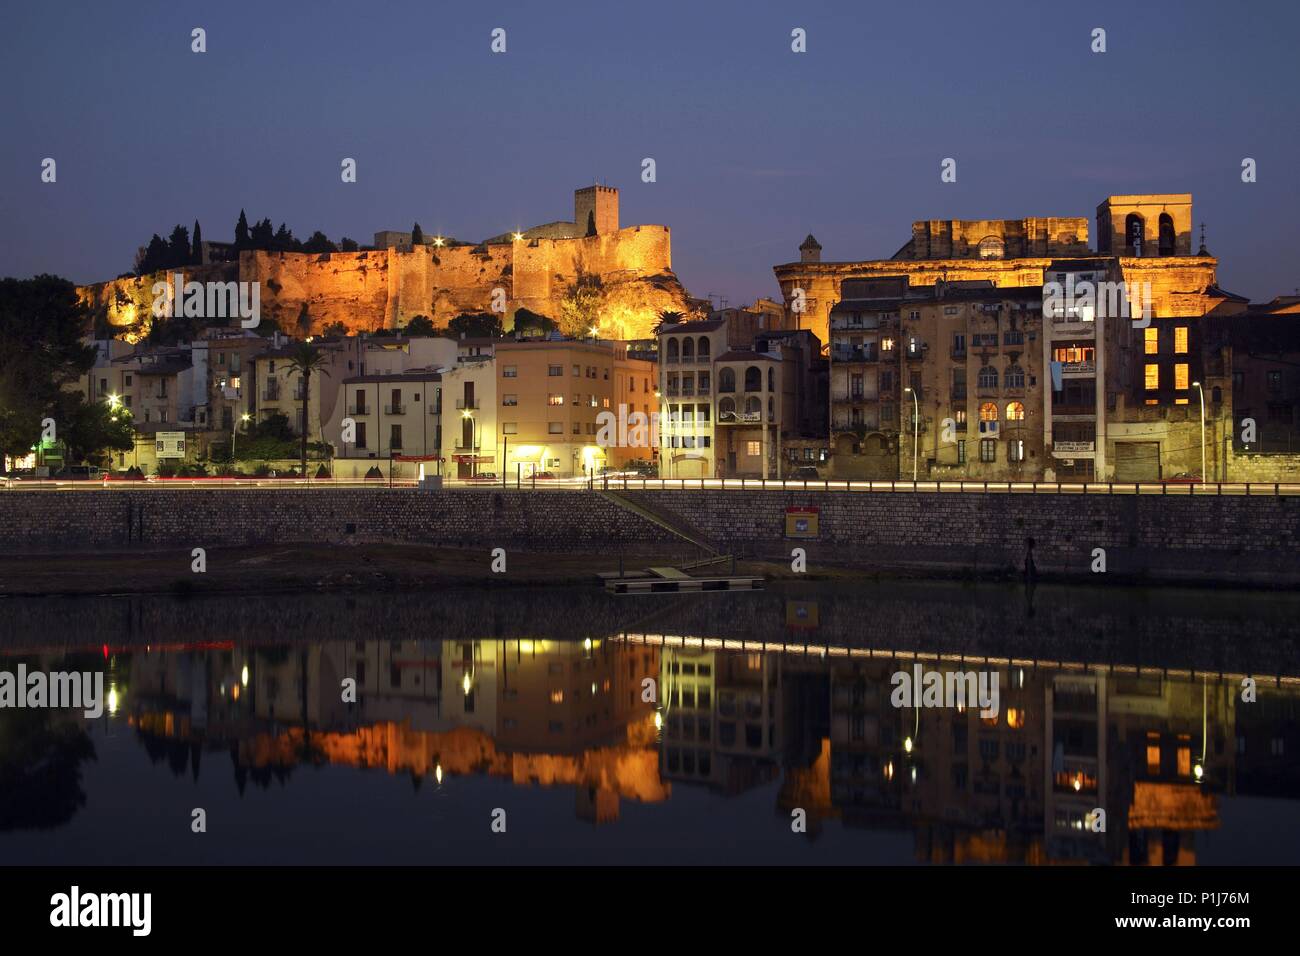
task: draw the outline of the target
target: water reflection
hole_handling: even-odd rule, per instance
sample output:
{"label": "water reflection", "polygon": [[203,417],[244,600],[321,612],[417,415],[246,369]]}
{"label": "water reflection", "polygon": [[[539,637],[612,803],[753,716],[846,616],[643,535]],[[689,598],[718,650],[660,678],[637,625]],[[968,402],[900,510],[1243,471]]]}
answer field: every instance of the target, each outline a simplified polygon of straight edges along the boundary
{"label": "water reflection", "polygon": [[[828,859],[837,845],[862,852],[853,835],[903,837],[911,862],[1193,864],[1216,832],[1241,847],[1261,838],[1249,813],[1224,814],[1224,804],[1259,798],[1294,825],[1297,821],[1300,686],[1284,672],[1260,683],[1257,703],[1242,703],[1240,678],[1082,660],[1032,661],[1011,656],[980,663],[930,655],[929,670],[996,670],[1002,694],[997,716],[982,718],[974,708],[894,707],[890,675],[913,666],[910,651],[824,642],[823,605],[803,597],[781,600],[780,644],[644,627],[574,641],[547,637],[327,640],[304,643],[203,642],[102,648],[98,654],[46,649],[0,659],[0,669],[105,669],[110,699],[104,719],[88,722],[76,711],[0,711],[0,853],[15,861],[79,861],[87,836],[74,848],[32,834],[70,826],[118,790],[146,806],[159,785],[159,770],[214,792],[236,793],[247,819],[264,833],[286,826],[316,827],[295,813],[332,788],[356,791],[348,826],[364,831],[380,816],[415,824],[424,790],[485,810],[493,803],[461,782],[497,781],[525,806],[568,793],[570,810],[547,818],[554,829],[635,827],[646,843],[683,830],[717,862],[728,862],[738,835],[800,841]],[[310,773],[313,768],[409,779],[414,800],[400,801],[352,779]],[[91,839],[129,855],[131,836],[99,821]],[[1296,827],[1268,839],[1296,860]],[[807,835],[790,836],[791,812],[806,810]],[[537,857],[525,842],[502,859],[523,862]],[[1092,832],[1088,814],[1105,809],[1106,832]],[[223,834],[237,858],[248,832]],[[759,801],[765,816],[730,817]],[[293,799],[273,802],[256,795],[281,789]],[[355,703],[340,691],[349,677],[357,682]]]}

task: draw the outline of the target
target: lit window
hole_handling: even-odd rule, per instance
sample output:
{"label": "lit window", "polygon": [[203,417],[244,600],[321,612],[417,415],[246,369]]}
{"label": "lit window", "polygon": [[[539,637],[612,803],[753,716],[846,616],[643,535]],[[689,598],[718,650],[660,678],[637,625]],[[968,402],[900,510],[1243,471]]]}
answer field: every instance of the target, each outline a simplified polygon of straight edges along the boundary
{"label": "lit window", "polygon": [[1181,745],[1177,750],[1177,774],[1184,777],[1191,776],[1191,763],[1190,748]]}
{"label": "lit window", "polygon": [[1017,421],[1023,421],[1025,418],[1025,407],[1022,402],[1014,401],[1008,403],[1006,407],[1006,420],[1010,422]]}
{"label": "lit window", "polygon": [[757,457],[761,455],[760,441],[747,441],[747,454],[752,457]]}
{"label": "lit window", "polygon": [[559,394],[550,393],[552,394],[548,394],[548,405],[553,406],[562,406],[564,403],[563,396]]}
{"label": "lit window", "polygon": [[1013,439],[1008,444],[1008,461],[1014,463],[1024,462],[1025,458],[1025,444],[1023,440],[1017,439]]}
{"label": "lit window", "polygon": [[985,402],[980,407],[980,420],[987,422],[991,421],[994,422],[998,421],[998,410],[996,404],[991,402]]}
{"label": "lit window", "polygon": [[1185,390],[1189,388],[1189,365],[1185,363],[1180,363],[1175,365],[1175,388],[1178,390]]}
{"label": "lit window", "polygon": [[1147,391],[1159,389],[1159,365],[1154,363],[1145,364],[1145,387]]}
{"label": "lit window", "polygon": [[1174,350],[1176,354],[1188,354],[1188,327],[1176,327],[1174,331],[1175,333],[1175,341]]}
{"label": "lit window", "polygon": [[1161,760],[1161,751],[1158,744],[1149,744],[1146,749],[1147,772],[1149,775],[1156,776],[1160,774]]}
{"label": "lit window", "polygon": [[1158,349],[1159,341],[1158,330],[1155,326],[1151,326],[1145,329],[1145,354],[1158,354],[1159,348]]}

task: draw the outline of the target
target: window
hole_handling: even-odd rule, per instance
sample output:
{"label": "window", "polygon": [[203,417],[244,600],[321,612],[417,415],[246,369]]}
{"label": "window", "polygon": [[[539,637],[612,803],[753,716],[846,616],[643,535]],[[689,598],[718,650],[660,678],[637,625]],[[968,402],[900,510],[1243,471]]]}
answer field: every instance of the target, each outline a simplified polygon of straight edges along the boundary
{"label": "window", "polygon": [[563,406],[564,402],[563,395],[555,393],[548,393],[547,405],[552,406]]}
{"label": "window", "polygon": [[502,405],[512,407],[518,405],[518,398],[516,394],[504,394],[503,396]]}
{"label": "window", "polygon": [[1008,402],[1006,409],[1006,420],[1009,422],[1024,421],[1025,417],[1025,407],[1023,403],[1018,401]]}
{"label": "window", "polygon": [[980,405],[980,418],[981,422],[994,422],[998,421],[998,412],[996,404],[992,402],[987,402]]}
{"label": "window", "polygon": [[730,393],[735,391],[735,373],[731,368],[725,367],[719,371],[719,392],[724,393]]}
{"label": "window", "polygon": [[502,426],[503,434],[508,435],[518,434],[518,426],[517,422],[503,422]]}
{"label": "window", "polygon": [[1175,354],[1188,354],[1188,328],[1184,326],[1174,328],[1174,350]]}
{"label": "window", "polygon": [[1017,330],[1009,330],[1003,334],[1003,345],[1023,345],[1024,341],[1024,335],[1023,331]]}
{"label": "window", "polygon": [[761,443],[758,441],[749,441],[746,443],[747,455],[751,457],[759,457],[761,454]]}
{"label": "window", "polygon": [[393,449],[399,449],[403,448],[402,439],[402,426],[399,424],[392,424],[390,434],[390,447]]}
{"label": "window", "polygon": [[964,427],[967,422],[967,410],[964,408],[961,408],[953,410],[953,417],[957,425]]}
{"label": "window", "polygon": [[944,315],[957,315],[959,312],[959,308],[955,306],[948,306],[944,308]]}
{"label": "window", "polygon": [[1008,442],[1008,462],[1015,463],[1019,463],[1025,461],[1025,444],[1023,440],[1018,439],[1014,439]]}
{"label": "window", "polygon": [[561,365],[548,365],[548,377],[557,377],[562,376],[563,373]]}
{"label": "window", "polygon": [[355,448],[359,449],[363,449],[367,448],[366,431],[366,422],[362,421],[355,422]]}
{"label": "window", "polygon": [[1145,389],[1149,391],[1158,390],[1159,386],[1159,365],[1154,363],[1149,363],[1145,365]]}
{"label": "window", "polygon": [[502,367],[502,378],[516,378],[518,374],[517,366],[512,365],[507,365]]}
{"label": "window", "polygon": [[581,377],[581,365],[572,365],[572,375],[575,377]]}
{"label": "window", "polygon": [[952,354],[955,356],[964,356],[966,352],[966,337],[965,333],[953,333],[952,340]]}
{"label": "window", "polygon": [[553,422],[548,422],[548,434],[563,434],[563,422]]}
{"label": "window", "polygon": [[1273,394],[1277,394],[1281,393],[1282,379],[1281,371],[1268,371],[1266,374],[1266,388],[1268,393]]}
{"label": "window", "polygon": [[1158,328],[1154,326],[1149,326],[1144,330],[1145,340],[1145,354],[1158,354],[1159,350],[1159,335]]}
{"label": "window", "polygon": [[1187,390],[1190,386],[1189,365],[1185,363],[1179,363],[1174,366],[1175,378],[1175,389],[1180,390]]}
{"label": "window", "polygon": [[986,463],[991,463],[996,461],[996,440],[989,438],[980,439],[980,461]]}
{"label": "window", "polygon": [[960,466],[966,464],[967,459],[966,454],[966,439],[959,439],[957,442],[957,462]]}
{"label": "window", "polygon": [[1009,389],[1023,389],[1025,385],[1025,374],[1023,368],[1014,364],[1007,368],[1005,376],[1005,387]]}
{"label": "window", "polygon": [[996,369],[991,366],[983,366],[978,373],[978,387],[982,389],[997,389],[998,375]]}

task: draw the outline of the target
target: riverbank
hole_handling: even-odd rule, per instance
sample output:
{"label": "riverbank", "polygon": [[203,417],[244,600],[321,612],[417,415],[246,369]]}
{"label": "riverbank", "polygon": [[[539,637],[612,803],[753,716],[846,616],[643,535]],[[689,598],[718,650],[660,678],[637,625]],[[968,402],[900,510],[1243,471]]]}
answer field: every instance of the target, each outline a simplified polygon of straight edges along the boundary
{"label": "riverbank", "polygon": [[[83,554],[43,553],[0,556],[0,598],[106,595],[174,595],[225,594],[419,592],[447,588],[471,589],[597,587],[599,574],[620,569],[617,549],[574,552],[506,550],[504,571],[492,571],[493,557],[489,549],[386,543],[316,544],[204,548],[204,571],[196,572],[191,548],[147,548]],[[974,582],[1024,584],[1022,572],[1009,568],[986,567],[977,575],[958,567],[882,567],[877,564],[828,563],[809,556],[804,571],[795,572],[789,559],[736,559],[735,574],[760,577],[769,582]],[[623,552],[622,566],[628,573],[654,566],[674,566],[695,555],[662,548],[634,548]],[[1153,583],[1140,575],[1100,574],[1079,579],[1070,575],[1044,573],[1037,575],[1036,584],[1079,583],[1101,587],[1151,587]],[[1279,588],[1252,588],[1196,580],[1154,587],[1269,593]],[[731,562],[698,569],[697,574],[732,573]]]}

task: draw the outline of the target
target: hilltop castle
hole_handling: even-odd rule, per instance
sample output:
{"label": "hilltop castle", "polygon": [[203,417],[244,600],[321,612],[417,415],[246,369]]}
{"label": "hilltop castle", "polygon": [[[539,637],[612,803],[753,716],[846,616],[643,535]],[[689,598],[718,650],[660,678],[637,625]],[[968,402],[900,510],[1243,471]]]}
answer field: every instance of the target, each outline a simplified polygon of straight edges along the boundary
{"label": "hilltop castle", "polygon": [[[262,315],[290,334],[314,334],[339,321],[352,333],[402,327],[418,314],[429,317],[438,328],[463,312],[488,312],[503,289],[506,310],[502,321],[508,330],[520,308],[558,319],[564,301],[581,275],[595,276],[602,291],[599,332],[604,338],[648,338],[661,310],[688,311],[687,294],[672,271],[670,229],[662,225],[619,226],[619,190],[599,184],[575,191],[573,221],[557,221],[471,243],[430,235],[416,247],[409,232],[382,231],[375,234],[375,248],[358,251],[315,254],[242,250],[235,261],[188,267],[186,280],[260,282]],[[127,339],[136,340],[149,328],[152,285],[163,278],[160,274],[119,279],[80,288],[82,297],[105,312],[109,325],[127,329]]]}

